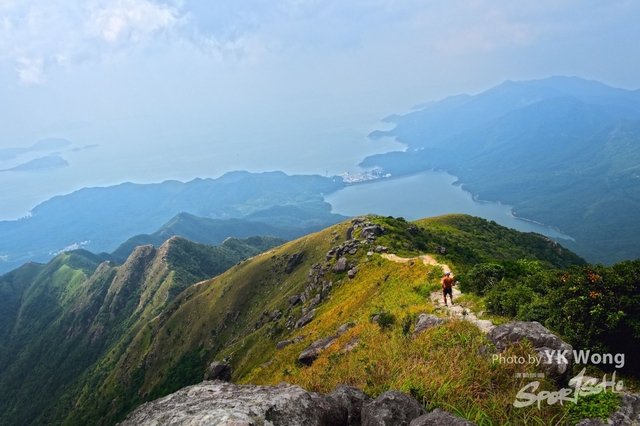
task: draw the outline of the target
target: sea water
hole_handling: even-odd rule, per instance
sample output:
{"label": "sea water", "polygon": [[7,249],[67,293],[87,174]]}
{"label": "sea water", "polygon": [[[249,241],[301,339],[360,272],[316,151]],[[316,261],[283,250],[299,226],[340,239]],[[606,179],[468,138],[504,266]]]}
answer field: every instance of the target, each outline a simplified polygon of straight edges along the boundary
{"label": "sea water", "polygon": [[443,171],[428,171],[400,178],[379,179],[351,185],[334,193],[325,196],[325,201],[332,205],[333,212],[349,216],[355,216],[370,213],[386,216],[403,217],[409,221],[429,217],[455,213],[463,213],[491,220],[501,225],[525,232],[535,232],[556,239],[574,239],[552,227],[514,217],[511,206],[495,202],[486,202],[474,200],[470,194],[454,183],[458,178]]}

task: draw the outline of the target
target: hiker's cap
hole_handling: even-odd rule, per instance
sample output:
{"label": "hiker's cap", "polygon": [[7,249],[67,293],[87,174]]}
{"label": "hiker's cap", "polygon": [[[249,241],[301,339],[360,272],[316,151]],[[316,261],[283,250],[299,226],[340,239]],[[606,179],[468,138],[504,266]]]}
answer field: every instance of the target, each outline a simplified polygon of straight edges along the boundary
{"label": "hiker's cap", "polygon": [[452,272],[449,271],[445,272],[445,276],[446,274],[447,276],[451,274],[451,273]]}

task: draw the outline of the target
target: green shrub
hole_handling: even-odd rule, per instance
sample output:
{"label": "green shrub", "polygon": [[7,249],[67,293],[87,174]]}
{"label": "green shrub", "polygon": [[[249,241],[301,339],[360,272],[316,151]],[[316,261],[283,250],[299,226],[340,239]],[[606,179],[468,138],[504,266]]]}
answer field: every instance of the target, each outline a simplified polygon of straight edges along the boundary
{"label": "green shrub", "polygon": [[488,263],[480,263],[471,268],[460,280],[460,288],[462,292],[472,292],[481,295],[483,295],[504,278],[505,272],[504,267],[498,264]]}
{"label": "green shrub", "polygon": [[529,304],[534,300],[535,296],[534,291],[520,283],[514,283],[510,281],[504,280],[496,284],[488,291],[485,303],[488,313],[510,317],[516,317],[520,308]]}
{"label": "green shrub", "polygon": [[388,328],[394,324],[395,324],[396,320],[396,316],[394,314],[387,312],[383,312],[379,314],[379,315],[377,323],[382,328]]}
{"label": "green shrub", "polygon": [[568,407],[570,422],[573,425],[583,419],[600,418],[605,419],[619,407],[620,403],[620,395],[609,391],[604,391],[599,393],[586,396],[579,398],[577,404],[569,403]]}

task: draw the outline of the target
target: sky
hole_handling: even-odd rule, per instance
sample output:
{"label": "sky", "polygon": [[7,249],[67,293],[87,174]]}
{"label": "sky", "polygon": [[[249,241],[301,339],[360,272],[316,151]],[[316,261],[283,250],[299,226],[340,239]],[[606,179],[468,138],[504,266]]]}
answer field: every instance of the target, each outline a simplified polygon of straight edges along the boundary
{"label": "sky", "polygon": [[[0,173],[0,219],[19,214],[47,197],[87,186],[112,184],[125,181],[146,182],[216,176],[233,169],[256,171],[280,169],[290,173],[337,173],[357,167],[357,158],[399,147],[391,141],[375,142],[365,139],[368,132],[386,126],[379,121],[388,114],[408,112],[412,106],[459,93],[476,94],[504,81],[543,78],[554,75],[578,76],[629,89],[640,89],[640,0],[539,0],[535,2],[512,0],[463,0],[433,1],[389,0],[216,0],[0,0],[0,148],[29,147],[42,138],[56,137],[71,140],[73,151],[59,153],[71,164],[66,170],[23,175]],[[0,164],[2,170],[46,153],[33,153]],[[20,207],[8,214],[9,204]]]}

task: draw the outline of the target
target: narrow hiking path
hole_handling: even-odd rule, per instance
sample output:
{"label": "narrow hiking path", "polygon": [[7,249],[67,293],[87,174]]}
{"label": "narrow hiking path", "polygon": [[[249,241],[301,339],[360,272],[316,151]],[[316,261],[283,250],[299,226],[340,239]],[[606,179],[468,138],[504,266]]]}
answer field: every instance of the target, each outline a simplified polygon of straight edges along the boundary
{"label": "narrow hiking path", "polygon": [[[449,305],[445,304],[442,293],[442,291],[436,291],[431,293],[430,298],[437,308],[446,312],[448,316],[459,318],[469,321],[476,325],[482,332],[487,333],[495,327],[490,320],[484,320],[478,319],[476,315],[470,310],[456,303],[456,300],[463,294],[455,285],[452,289],[454,305]],[[452,272],[451,268],[446,264],[439,263],[436,259],[429,255],[423,255],[412,258],[406,258],[400,257],[394,254],[389,254],[385,253],[380,256],[388,260],[399,263],[407,263],[412,261],[421,260],[425,266],[437,266],[441,268],[444,274],[446,271]]]}

